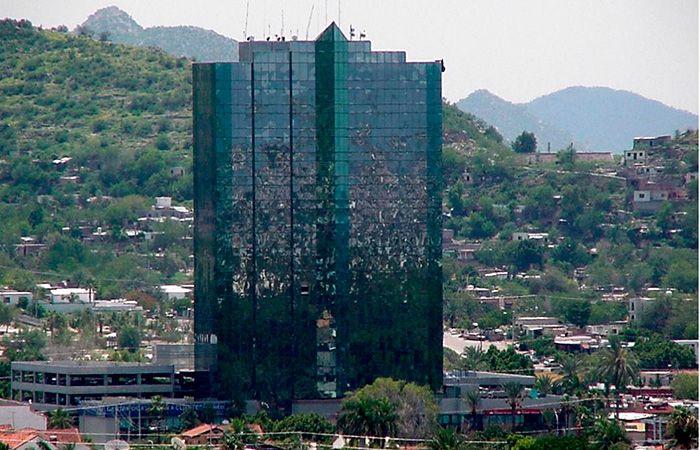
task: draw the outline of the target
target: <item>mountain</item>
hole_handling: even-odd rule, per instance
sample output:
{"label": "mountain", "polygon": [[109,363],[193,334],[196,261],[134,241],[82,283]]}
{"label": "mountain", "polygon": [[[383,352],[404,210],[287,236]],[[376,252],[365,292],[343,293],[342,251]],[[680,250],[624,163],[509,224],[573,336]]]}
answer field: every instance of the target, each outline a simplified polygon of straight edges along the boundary
{"label": "mountain", "polygon": [[158,27],[144,28],[125,12],[115,6],[111,6],[97,11],[78,27],[79,31],[90,33],[94,36],[117,43],[139,46],[159,48],[175,56],[193,58],[197,61],[204,62],[222,62],[237,61],[238,55],[238,43],[234,40],[221,35],[213,31],[191,26]]}
{"label": "mountain", "polygon": [[698,116],[666,105],[631,92],[601,87],[570,87],[521,104],[513,104],[487,91],[482,90],[476,91],[457,103],[460,109],[474,114],[493,124],[507,139],[512,140],[523,130],[533,131],[538,139],[540,151],[544,151],[545,142],[551,142],[553,151],[564,147],[572,141],[578,149],[619,152],[630,147],[634,136],[672,134],[675,130],[698,129]]}
{"label": "mountain", "polygon": [[539,98],[527,103],[528,110],[537,117],[555,124],[563,129],[570,130],[574,137],[574,141],[586,143],[590,149],[621,152],[631,146],[633,137],[666,134],[673,134],[675,130],[697,129],[699,116],[670,107],[658,101],[648,99],[632,92],[601,87],[570,87]]}
{"label": "mountain", "polygon": [[493,124],[506,139],[513,141],[522,131],[527,130],[535,133],[537,137],[539,151],[546,151],[548,141],[554,149],[564,148],[574,141],[572,134],[542,120],[531,113],[525,105],[511,103],[493,94],[487,90],[479,90],[472,93],[468,97],[457,102],[457,107],[466,112],[472,113],[489,123]]}

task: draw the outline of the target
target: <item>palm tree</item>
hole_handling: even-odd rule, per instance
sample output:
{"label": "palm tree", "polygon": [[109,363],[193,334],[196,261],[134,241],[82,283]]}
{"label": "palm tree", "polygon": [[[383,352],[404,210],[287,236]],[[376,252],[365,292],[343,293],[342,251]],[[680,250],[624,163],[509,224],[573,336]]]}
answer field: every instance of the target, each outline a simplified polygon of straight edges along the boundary
{"label": "palm tree", "polygon": [[485,359],[484,358],[484,353],[473,347],[466,347],[463,352],[461,356],[462,360],[462,370],[482,370],[487,368]]}
{"label": "palm tree", "polygon": [[603,450],[608,450],[614,448],[620,448],[614,444],[623,443],[630,443],[625,430],[617,420],[611,420],[601,417],[595,423],[592,432],[594,441],[598,443],[598,449]]}
{"label": "palm tree", "polygon": [[50,429],[62,429],[71,428],[73,425],[73,420],[69,413],[62,409],[63,408],[59,408],[47,414],[49,415],[47,426]]}
{"label": "palm tree", "polygon": [[465,448],[464,439],[452,428],[439,428],[428,444],[430,450],[460,450]]}
{"label": "palm tree", "polygon": [[698,418],[687,408],[682,407],[678,408],[674,408],[667,425],[667,436],[671,438],[673,447],[674,448],[688,449],[697,447],[698,443]]}
{"label": "palm tree", "polygon": [[363,397],[351,397],[345,400],[342,407],[341,414],[338,420],[338,426],[344,433],[357,435],[378,436],[394,436],[396,432],[398,416],[393,405],[387,399],[381,398]]}
{"label": "palm tree", "polygon": [[516,416],[516,412],[517,408],[521,405],[523,398],[524,388],[522,384],[513,382],[509,382],[502,385],[502,387],[507,397],[507,402],[511,409],[511,413],[512,423],[511,432],[515,429]]}
{"label": "palm tree", "polygon": [[469,406],[471,413],[471,429],[476,430],[481,427],[477,425],[477,410],[481,404],[481,396],[478,388],[467,390],[464,398]]}
{"label": "palm tree", "polygon": [[156,395],[151,398],[151,405],[149,409],[149,414],[156,426],[156,429],[159,435],[158,438],[161,439],[160,432],[162,431],[166,406],[163,400],[162,396]]}
{"label": "palm tree", "polygon": [[534,386],[537,391],[545,396],[553,391],[554,383],[552,377],[548,375],[544,374],[536,376],[536,380]]}
{"label": "palm tree", "polygon": [[636,376],[638,364],[636,358],[623,347],[620,340],[611,338],[610,347],[601,351],[600,372],[601,378],[616,386],[616,418],[619,418],[620,399],[622,394],[625,390],[628,383]]}
{"label": "palm tree", "polygon": [[577,393],[581,387],[581,381],[580,376],[582,369],[581,361],[573,355],[565,354],[558,359],[561,366],[562,374],[561,385],[564,392],[572,395]]}

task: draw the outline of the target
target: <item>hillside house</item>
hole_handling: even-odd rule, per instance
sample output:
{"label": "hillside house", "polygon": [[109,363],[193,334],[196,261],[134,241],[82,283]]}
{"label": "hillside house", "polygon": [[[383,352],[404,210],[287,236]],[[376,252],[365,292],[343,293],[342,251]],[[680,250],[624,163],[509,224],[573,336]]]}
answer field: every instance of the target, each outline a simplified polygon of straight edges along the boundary
{"label": "hillside house", "polygon": [[26,291],[18,291],[7,289],[0,289],[0,299],[4,304],[9,305],[17,306],[22,299],[26,299],[27,302],[31,302],[33,298],[33,293]]}
{"label": "hillside house", "polygon": [[628,306],[629,320],[632,322],[638,321],[645,306],[654,300],[653,298],[643,297],[635,297],[628,300]]}
{"label": "hillside house", "polygon": [[673,202],[687,200],[687,193],[683,188],[669,185],[655,184],[651,183],[645,185],[645,189],[633,190],[632,205],[634,211],[654,213],[660,209],[664,202],[669,201]]}
{"label": "hillside house", "polygon": [[165,296],[167,300],[183,299],[187,297],[192,291],[192,289],[177,285],[163,285],[158,286]]}
{"label": "hillside house", "polygon": [[633,163],[639,162],[646,163],[647,157],[647,151],[643,149],[634,149],[632,150],[627,150],[624,155],[624,161],[625,165],[629,166],[635,164]]}
{"label": "hillside house", "polygon": [[548,233],[532,232],[513,232],[511,240],[516,241],[527,241],[525,240],[535,241],[541,243],[549,243],[549,237]]}
{"label": "hillside house", "polygon": [[156,197],[156,203],[147,214],[147,219],[153,219],[166,218],[182,220],[190,220],[193,216],[193,212],[182,206],[173,206],[171,197]]}
{"label": "hillside house", "polygon": [[673,138],[669,135],[660,135],[662,136],[648,137],[635,137],[633,140],[633,150],[649,149],[653,149],[661,147],[670,143]]}
{"label": "hillside house", "polygon": [[54,288],[49,290],[50,297],[49,298],[51,303],[72,303],[76,302],[81,303],[94,303],[94,292],[92,289],[78,288]]}
{"label": "hillside house", "polygon": [[185,175],[185,170],[183,167],[177,166],[175,167],[171,167],[169,170],[170,176],[174,178],[179,178]]}

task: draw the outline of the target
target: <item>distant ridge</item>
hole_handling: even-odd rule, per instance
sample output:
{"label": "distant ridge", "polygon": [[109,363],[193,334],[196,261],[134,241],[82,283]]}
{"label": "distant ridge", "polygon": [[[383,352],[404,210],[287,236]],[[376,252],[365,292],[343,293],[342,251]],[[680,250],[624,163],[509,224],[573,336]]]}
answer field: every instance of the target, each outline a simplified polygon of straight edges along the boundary
{"label": "distant ridge", "polygon": [[225,62],[238,61],[238,43],[234,40],[221,35],[213,31],[191,26],[156,27],[144,28],[140,25],[127,13],[115,6],[111,6],[106,8],[100,9],[91,15],[78,28],[91,34],[96,38],[103,37],[112,42],[145,47],[157,47],[174,56],[192,58],[200,62]]}
{"label": "distant ridge", "polygon": [[670,107],[658,101],[652,100],[631,92],[603,87],[585,87],[577,86],[563,89],[522,104],[511,103],[485,90],[475,91],[456,105],[464,111],[472,113],[492,124],[509,140],[513,140],[523,130],[533,131],[538,138],[539,151],[546,151],[546,143],[551,142],[553,152],[573,142],[578,149],[584,150],[621,152],[630,147],[633,137],[643,135],[673,134],[675,130],[698,129],[698,115]]}

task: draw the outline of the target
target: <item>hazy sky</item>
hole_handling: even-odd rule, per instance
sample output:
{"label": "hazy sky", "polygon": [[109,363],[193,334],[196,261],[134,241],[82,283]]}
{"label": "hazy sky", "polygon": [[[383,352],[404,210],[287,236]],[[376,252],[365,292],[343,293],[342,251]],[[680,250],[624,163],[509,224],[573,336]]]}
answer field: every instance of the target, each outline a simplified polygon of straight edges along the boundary
{"label": "hazy sky", "polygon": [[[259,38],[270,29],[273,34],[281,32],[283,10],[286,34],[299,34],[303,40],[313,4],[309,35],[311,39],[331,20],[338,20],[347,36],[350,24],[359,30],[365,30],[375,49],[405,49],[410,60],[445,60],[443,95],[454,102],[475,90],[485,88],[510,101],[523,102],[571,85],[600,86],[629,90],[682,109],[698,113],[698,0],[350,0],[249,0],[248,33]],[[169,25],[197,25],[240,40],[245,28],[247,0],[0,0],[0,17],[27,18],[36,25],[52,26],[64,24],[72,29],[98,8],[115,5],[126,11],[142,26]]]}

